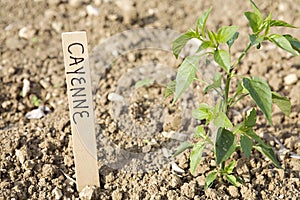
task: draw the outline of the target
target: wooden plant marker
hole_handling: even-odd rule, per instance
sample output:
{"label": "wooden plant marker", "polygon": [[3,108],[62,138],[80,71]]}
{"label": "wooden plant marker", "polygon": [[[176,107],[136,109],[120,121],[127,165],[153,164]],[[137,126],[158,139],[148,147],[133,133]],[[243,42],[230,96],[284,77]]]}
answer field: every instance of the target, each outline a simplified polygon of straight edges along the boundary
{"label": "wooden plant marker", "polygon": [[73,149],[75,161],[75,169],[77,189],[79,192],[86,186],[100,186],[99,179],[97,161],[97,154],[95,134],[95,122],[92,97],[92,93],[88,53],[86,32],[67,32],[62,34],[62,43],[64,58],[65,70],[70,116],[73,145]]}

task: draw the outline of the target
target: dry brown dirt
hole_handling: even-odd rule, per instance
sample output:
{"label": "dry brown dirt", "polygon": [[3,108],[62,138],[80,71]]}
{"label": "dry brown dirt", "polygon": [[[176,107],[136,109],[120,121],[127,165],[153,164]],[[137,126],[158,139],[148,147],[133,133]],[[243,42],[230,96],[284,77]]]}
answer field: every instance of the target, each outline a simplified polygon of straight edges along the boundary
{"label": "dry brown dirt", "polygon": [[[153,50],[135,49],[120,55],[111,49],[118,47],[104,48],[105,41],[115,44],[123,44],[123,48],[131,47],[136,38],[134,34],[125,39],[120,36],[115,40],[114,36],[124,31],[151,28],[162,30],[161,34],[152,36],[161,39],[163,44],[170,45],[174,37],[164,30],[171,30],[181,33],[194,26],[198,16],[210,7],[214,8],[207,25],[214,30],[223,25],[239,25],[240,38],[233,50],[235,55],[242,51],[246,44],[249,31],[243,12],[251,9],[249,1],[217,0],[213,1],[195,0],[186,1],[182,0],[149,0],[32,0],[20,1],[0,0],[0,79],[1,83],[0,100],[0,199],[143,199],[300,199],[300,159],[300,126],[299,122],[300,100],[300,58],[292,56],[269,44],[263,44],[261,51],[250,51],[241,65],[240,74],[262,75],[270,84],[272,89],[289,97],[292,103],[292,112],[289,118],[280,113],[274,106],[274,127],[269,126],[260,113],[256,132],[278,152],[283,169],[278,169],[260,154],[254,151],[249,160],[237,152],[232,156],[239,161],[236,172],[245,182],[239,189],[224,183],[217,183],[204,192],[205,176],[215,164],[212,160],[212,155],[208,150],[195,175],[191,175],[188,169],[188,151],[172,160],[172,152],[178,143],[172,143],[170,137],[178,130],[187,132],[192,130],[193,124],[185,110],[191,109],[199,96],[192,92],[186,94],[181,101],[181,106],[169,107],[169,100],[163,98],[166,82],[173,77],[179,63],[170,52],[159,49]],[[61,33],[67,31],[83,30],[87,32],[91,62],[97,82],[93,86],[95,90],[95,110],[98,128],[97,133],[100,188],[87,188],[85,192],[80,193],[76,190],[71,136],[61,43]],[[300,2],[296,0],[276,0],[268,1],[256,0],[257,4],[265,14],[272,10],[274,18],[281,19],[300,27]],[[24,116],[30,111],[37,108],[35,97],[39,99],[39,106],[43,105],[52,110],[40,119],[28,119]],[[130,89],[140,78],[155,78],[154,84],[147,88]],[[109,94],[121,94],[127,101],[127,107],[121,106],[117,99],[108,99]],[[104,64],[100,54],[115,55],[113,62]],[[279,33],[290,33],[300,39],[299,29],[290,30],[278,29]],[[25,79],[30,82],[30,90],[24,97],[21,94]],[[243,102],[235,107],[238,112],[242,111],[250,102]],[[286,149],[281,148],[274,138],[278,140]],[[181,129],[180,123],[187,125]],[[234,120],[239,120],[239,116],[235,116]],[[183,135],[174,135],[177,139]]]}

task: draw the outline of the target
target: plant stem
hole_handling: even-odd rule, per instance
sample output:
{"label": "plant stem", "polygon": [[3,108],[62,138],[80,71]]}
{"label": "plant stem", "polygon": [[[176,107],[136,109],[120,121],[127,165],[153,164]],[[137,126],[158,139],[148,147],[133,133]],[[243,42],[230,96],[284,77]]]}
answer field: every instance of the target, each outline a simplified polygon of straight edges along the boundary
{"label": "plant stem", "polygon": [[228,99],[229,93],[230,83],[233,72],[233,70],[236,70],[236,66],[239,64],[242,59],[246,54],[252,46],[252,45],[250,42],[248,45],[240,55],[236,61],[232,66],[230,69],[229,73],[227,74],[225,88],[224,106],[223,109],[224,107],[224,112],[227,113],[227,111],[229,103]]}
{"label": "plant stem", "polygon": [[225,87],[225,91],[224,104],[224,112],[227,113],[228,103],[229,90],[231,78],[231,72],[227,74]]}
{"label": "plant stem", "polygon": [[248,45],[241,54],[233,65],[232,67],[233,69],[237,67],[236,66],[240,63],[241,60],[246,54],[252,46],[250,42]]}
{"label": "plant stem", "polygon": [[222,162],[221,163],[221,171],[222,173],[225,167],[225,161],[224,161]]}

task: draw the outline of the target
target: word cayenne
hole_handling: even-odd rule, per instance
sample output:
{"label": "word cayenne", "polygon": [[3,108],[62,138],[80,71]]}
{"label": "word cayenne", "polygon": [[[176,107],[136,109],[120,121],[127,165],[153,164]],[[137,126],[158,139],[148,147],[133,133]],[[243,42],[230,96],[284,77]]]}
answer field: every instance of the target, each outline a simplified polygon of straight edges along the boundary
{"label": "word cayenne", "polygon": [[[70,79],[70,85],[73,87],[68,90],[72,93],[73,111],[72,118],[74,123],[77,124],[77,120],[76,120],[78,117],[83,118],[85,117],[88,118],[90,117],[90,114],[88,110],[89,108],[86,97],[87,96],[86,91],[87,91],[86,86],[87,81],[86,80],[86,74],[84,70],[84,65],[85,59],[81,56],[83,55],[85,50],[83,44],[79,43],[75,42],[77,43],[71,43],[68,47],[68,51],[70,55],[69,58],[73,61],[69,64],[69,68],[66,74],[68,75],[75,76]],[[79,55],[75,55],[75,53],[73,52],[81,52],[81,54]],[[76,48],[80,48],[80,51],[76,50],[78,51],[72,51]]]}

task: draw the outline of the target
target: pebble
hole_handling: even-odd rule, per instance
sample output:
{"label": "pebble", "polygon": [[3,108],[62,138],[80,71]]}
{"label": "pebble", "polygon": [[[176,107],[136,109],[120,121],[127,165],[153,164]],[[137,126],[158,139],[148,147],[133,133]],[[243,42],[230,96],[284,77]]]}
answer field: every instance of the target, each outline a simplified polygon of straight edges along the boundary
{"label": "pebble", "polygon": [[39,82],[41,86],[45,89],[49,88],[50,86],[49,80],[48,82],[46,79],[41,79]]}
{"label": "pebble", "polygon": [[288,75],[284,77],[284,81],[285,85],[291,85],[295,84],[298,80],[298,78],[296,74],[288,74]]}
{"label": "pebble", "polygon": [[110,93],[108,96],[108,100],[113,101],[120,102],[124,101],[124,97],[116,93]]}
{"label": "pebble", "polygon": [[7,101],[2,102],[1,107],[5,109],[9,107],[11,105],[11,101],[7,100]]}
{"label": "pebble", "polygon": [[129,62],[134,62],[136,59],[135,54],[133,53],[128,53],[127,58]]}
{"label": "pebble", "polygon": [[24,97],[29,93],[30,89],[30,81],[28,79],[24,79],[23,81],[22,96]]}
{"label": "pebble", "polygon": [[20,102],[18,104],[18,110],[20,111],[24,111],[26,108],[24,104]]}
{"label": "pebble", "polygon": [[130,24],[133,19],[136,18],[137,14],[137,12],[135,8],[134,7],[134,2],[131,0],[118,0],[114,3],[121,9],[123,16],[123,22],[126,24]]}
{"label": "pebble", "polygon": [[48,113],[51,111],[48,107],[44,106],[40,106],[40,107],[31,111],[27,113],[26,113],[25,117],[28,119],[39,119],[43,117]]}
{"label": "pebble", "polygon": [[85,2],[82,0],[70,0],[68,1],[70,6],[77,8],[83,4]]}
{"label": "pebble", "polygon": [[118,19],[118,15],[114,14],[111,14],[107,16],[108,19],[112,21],[114,21]]}
{"label": "pebble", "polygon": [[165,138],[169,138],[180,141],[185,141],[187,139],[187,135],[182,133],[180,133],[173,131],[167,132],[163,131],[165,132],[162,132],[162,134]]}
{"label": "pebble", "polygon": [[172,171],[179,173],[184,173],[185,171],[178,166],[175,162],[172,162],[171,165]]}
{"label": "pebble", "polygon": [[20,29],[18,33],[19,37],[21,38],[28,39],[26,40],[33,38],[36,32],[36,30],[35,30],[31,27],[24,27]]}
{"label": "pebble", "polygon": [[27,153],[25,151],[21,150],[15,150],[15,154],[20,163],[23,165],[24,161],[25,162],[27,155]]}
{"label": "pebble", "polygon": [[96,187],[94,186],[86,186],[79,194],[79,198],[83,200],[87,200],[96,199]]}
{"label": "pebble", "polygon": [[89,16],[98,16],[99,14],[99,9],[92,6],[93,5],[88,5],[86,8],[87,12]]}
{"label": "pebble", "polygon": [[58,33],[60,33],[61,32],[63,27],[63,23],[60,21],[56,21],[58,22],[52,22],[51,27]]}
{"label": "pebble", "polygon": [[52,191],[52,193],[55,197],[56,200],[57,200],[61,199],[63,195],[61,190],[59,188],[55,187]]}

